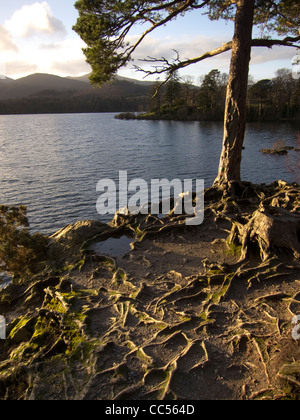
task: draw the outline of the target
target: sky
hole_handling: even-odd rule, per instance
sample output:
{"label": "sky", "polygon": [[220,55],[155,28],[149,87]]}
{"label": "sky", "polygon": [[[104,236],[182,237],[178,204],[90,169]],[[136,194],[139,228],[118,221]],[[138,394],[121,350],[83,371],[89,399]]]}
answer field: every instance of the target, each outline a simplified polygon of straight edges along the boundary
{"label": "sky", "polygon": [[[14,0],[2,0],[0,20],[0,74],[15,79],[35,73],[47,73],[62,76],[79,76],[91,72],[90,67],[86,62],[82,49],[85,45],[78,35],[71,28],[76,22],[78,13],[74,6],[75,0],[50,0],[46,1]],[[233,35],[233,22],[226,23],[222,21],[212,22],[198,11],[189,13],[164,27],[159,29],[148,36],[136,51],[134,55],[134,64],[142,65],[138,60],[150,56],[172,58],[174,54],[173,47],[178,50],[182,59],[193,58],[220,46],[224,43],[230,41]],[[288,68],[292,70],[292,61],[297,52],[294,48],[274,47],[273,49],[259,48],[253,48],[250,74],[256,81],[261,79],[274,77],[276,71],[280,68]],[[194,84],[198,82],[199,78],[213,69],[228,73],[230,61],[230,51],[187,68],[179,74],[193,77]],[[122,76],[140,79],[145,75],[136,72],[131,64],[118,72]],[[144,28],[139,25],[129,36],[129,41],[133,41]]]}

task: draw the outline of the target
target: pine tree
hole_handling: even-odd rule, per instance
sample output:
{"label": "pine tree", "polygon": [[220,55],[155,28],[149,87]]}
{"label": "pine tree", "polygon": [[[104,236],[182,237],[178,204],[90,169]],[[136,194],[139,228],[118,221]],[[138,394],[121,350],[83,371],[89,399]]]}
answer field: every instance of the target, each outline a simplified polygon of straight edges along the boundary
{"label": "pine tree", "polygon": [[[149,1],[139,0],[135,1],[129,0],[78,0],[75,6],[79,12],[79,18],[74,28],[88,46],[84,51],[88,62],[92,68],[91,82],[101,84],[111,79],[117,72],[121,68],[130,62],[135,51],[150,33],[192,10],[207,14],[210,19],[215,20],[223,19],[235,21],[235,31],[233,39],[214,50],[193,58],[181,60],[177,51],[175,58],[171,61],[165,58],[149,57],[144,61],[152,64],[153,69],[144,71],[148,75],[157,75],[166,74],[166,80],[170,79],[174,73],[180,69],[231,50],[232,52],[224,119],[224,132],[223,145],[218,174],[214,185],[220,186],[227,185],[231,181],[241,179],[241,162],[246,122],[246,110],[249,67],[252,46],[273,48],[274,45],[299,47],[300,35],[300,0],[179,0]],[[127,42],[127,36],[132,28],[139,23],[146,23],[148,28],[133,45]],[[258,39],[253,39],[253,28],[257,24],[262,30],[262,37]],[[271,39],[269,34],[277,34],[279,39]]]}

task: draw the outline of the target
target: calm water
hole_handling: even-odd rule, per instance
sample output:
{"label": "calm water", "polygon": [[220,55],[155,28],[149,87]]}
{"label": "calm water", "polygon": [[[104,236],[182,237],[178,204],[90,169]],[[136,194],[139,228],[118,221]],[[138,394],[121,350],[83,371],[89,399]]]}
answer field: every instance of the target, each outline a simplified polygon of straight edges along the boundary
{"label": "calm water", "polygon": [[[153,178],[166,178],[170,180],[177,178],[204,178],[208,188],[216,177],[221,147],[223,123],[128,121],[114,120],[114,114],[66,114],[58,115],[0,116],[0,204],[24,204],[28,206],[28,212],[32,229],[52,233],[69,223],[91,218],[102,220],[96,211],[96,201],[99,195],[96,191],[96,183],[103,178],[111,178],[117,181],[120,170],[127,170],[129,179],[142,178],[149,182]],[[300,147],[297,137],[300,127],[293,124],[248,124],[242,169],[244,180],[269,183],[277,179],[283,179],[289,181],[300,181],[300,152],[290,152],[287,157],[262,155],[259,150],[271,147],[277,140],[284,140],[287,145]]]}

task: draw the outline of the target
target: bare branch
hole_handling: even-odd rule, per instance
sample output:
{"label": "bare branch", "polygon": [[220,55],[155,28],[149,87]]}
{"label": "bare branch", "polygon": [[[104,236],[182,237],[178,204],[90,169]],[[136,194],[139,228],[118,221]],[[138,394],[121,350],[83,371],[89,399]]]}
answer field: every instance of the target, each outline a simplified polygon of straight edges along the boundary
{"label": "bare branch", "polygon": [[[232,49],[232,41],[231,41],[209,52],[204,53],[200,56],[193,59],[188,59],[180,62],[179,52],[174,50],[176,53],[176,58],[171,61],[163,57],[159,59],[151,57],[141,60],[141,62],[152,63],[156,66],[152,66],[154,70],[145,70],[138,66],[134,66],[137,71],[145,72],[145,78],[151,75],[167,73],[168,74],[168,78],[175,72],[190,65],[198,63],[204,60],[224,53]],[[298,48],[300,47],[296,42],[300,41],[300,36],[296,37],[288,37],[282,40],[268,39],[252,39],[252,47],[264,47],[271,48],[274,46],[286,46]]]}
{"label": "bare branch", "polygon": [[229,43],[224,44],[220,47],[212,51],[206,53],[200,56],[193,59],[188,59],[184,61],[180,61],[178,52],[176,50],[177,56],[172,62],[163,57],[160,59],[149,57],[139,61],[150,63],[158,63],[154,66],[154,70],[145,70],[135,65],[136,70],[146,73],[146,77],[152,75],[157,74],[168,73],[172,74],[180,69],[199,62],[211,57],[216,56],[232,49],[232,42],[227,42]]}

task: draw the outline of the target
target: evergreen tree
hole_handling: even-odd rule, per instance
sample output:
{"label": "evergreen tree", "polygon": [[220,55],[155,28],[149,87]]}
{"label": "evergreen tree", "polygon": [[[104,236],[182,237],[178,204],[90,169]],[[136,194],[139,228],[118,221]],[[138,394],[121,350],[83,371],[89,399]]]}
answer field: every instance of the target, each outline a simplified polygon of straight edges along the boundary
{"label": "evergreen tree", "polygon": [[254,102],[258,102],[259,106],[259,118],[263,117],[263,105],[271,101],[272,89],[273,85],[272,81],[268,79],[263,79],[265,80],[261,80],[253,85],[249,90],[249,95],[250,99],[254,100]]}
{"label": "evergreen tree", "polygon": [[172,108],[175,102],[179,97],[181,92],[181,84],[178,76],[177,73],[173,73],[168,82],[166,83],[165,88],[164,98],[170,108]]}
{"label": "evergreen tree", "polygon": [[199,92],[199,103],[200,109],[202,109],[209,119],[219,119],[221,113],[224,113],[225,98],[226,94],[227,75],[222,73],[218,70],[214,69],[204,76],[202,80],[201,86]]}
{"label": "evergreen tree", "polygon": [[[115,1],[107,0],[78,0],[76,6],[79,12],[79,18],[74,28],[86,43],[87,47],[84,51],[92,69],[91,82],[100,84],[112,78],[119,69],[129,63],[136,49],[150,33],[178,17],[182,17],[191,10],[206,13],[210,19],[217,20],[222,19],[235,21],[235,32],[232,41],[223,44],[217,49],[205,53],[198,57],[181,60],[177,51],[174,60],[153,57],[145,60],[154,65],[154,70],[146,70],[146,74],[167,74],[167,81],[178,70],[206,59],[223,53],[232,49],[232,53],[225,108],[223,145],[219,168],[219,172],[215,182],[217,186],[226,186],[231,180],[240,180],[241,157],[245,132],[248,77],[252,46],[271,48],[276,45],[299,47],[300,7],[300,0],[166,0],[162,1],[122,0]],[[139,23],[146,23],[148,28],[133,45],[127,42],[127,36],[132,28]],[[259,39],[253,39],[252,33],[254,25],[261,26],[263,36]],[[268,36],[276,32],[280,39],[272,39]]]}

